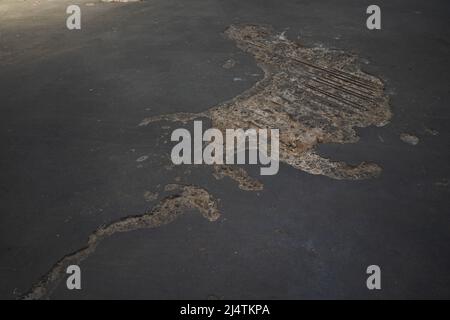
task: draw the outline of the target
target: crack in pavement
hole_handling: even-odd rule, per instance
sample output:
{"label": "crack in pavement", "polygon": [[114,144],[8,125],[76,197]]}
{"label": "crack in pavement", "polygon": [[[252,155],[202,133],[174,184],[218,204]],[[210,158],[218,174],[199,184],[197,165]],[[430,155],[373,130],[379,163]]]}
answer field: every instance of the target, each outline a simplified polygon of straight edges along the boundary
{"label": "crack in pavement", "polygon": [[117,233],[123,233],[141,229],[154,228],[169,224],[186,211],[190,209],[195,209],[201,213],[201,215],[210,221],[215,221],[220,217],[217,202],[205,189],[189,185],[183,185],[171,184],[166,187],[166,191],[179,191],[175,194],[165,198],[149,212],[138,216],[130,216],[114,222],[106,226],[102,226],[90,235],[86,246],[71,254],[67,255],[57,262],[46,275],[33,285],[30,291],[20,298],[23,300],[35,300],[48,298],[61,281],[65,274],[67,267],[71,265],[78,265],[84,260],[94,253],[100,242]]}

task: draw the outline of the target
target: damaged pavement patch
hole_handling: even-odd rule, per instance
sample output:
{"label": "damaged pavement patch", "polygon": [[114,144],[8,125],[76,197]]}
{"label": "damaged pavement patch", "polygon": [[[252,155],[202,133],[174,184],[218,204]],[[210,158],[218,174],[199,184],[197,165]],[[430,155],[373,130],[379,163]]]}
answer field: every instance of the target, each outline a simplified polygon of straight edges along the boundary
{"label": "damaged pavement patch", "polygon": [[243,190],[248,191],[259,191],[263,190],[263,184],[259,181],[249,176],[247,172],[243,168],[227,165],[214,165],[214,171],[213,176],[219,180],[225,177],[228,177],[238,182],[238,187]]}
{"label": "damaged pavement patch", "polygon": [[356,180],[377,177],[381,172],[381,168],[373,163],[362,163],[356,166],[352,166],[344,162],[333,161],[322,157],[315,152],[315,147],[321,143],[355,143],[359,139],[353,127],[384,126],[389,122],[391,115],[388,98],[384,92],[384,86],[381,80],[362,71],[357,63],[357,57],[340,51],[329,50],[322,47],[308,48],[278,35],[269,27],[254,25],[232,26],[226,30],[225,34],[229,39],[234,40],[240,49],[252,55],[265,74],[264,78],[248,90],[231,100],[198,114],[184,113],[161,115],[144,119],[140,125],[144,126],[156,121],[175,121],[185,123],[201,117],[210,118],[213,127],[223,131],[232,128],[253,129],[266,129],[275,128],[280,130],[280,161],[300,170],[313,174],[327,176],[331,178]]}

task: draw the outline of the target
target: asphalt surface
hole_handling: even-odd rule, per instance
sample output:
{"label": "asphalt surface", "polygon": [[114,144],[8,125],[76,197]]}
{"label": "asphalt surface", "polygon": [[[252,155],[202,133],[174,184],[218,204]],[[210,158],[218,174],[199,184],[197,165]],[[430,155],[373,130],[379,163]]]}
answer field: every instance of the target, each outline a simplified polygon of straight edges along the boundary
{"label": "asphalt surface", "polygon": [[[84,246],[89,234],[98,227],[126,216],[143,214],[165,196],[164,185],[176,182],[200,185],[218,199],[222,218],[212,223],[192,211],[170,224],[156,229],[117,234],[101,243],[96,252],[81,264],[83,290],[69,292],[62,281],[50,299],[148,298],[167,299],[280,299],[323,298],[350,299],[450,298],[449,125],[450,1],[377,1],[382,10],[382,30],[372,32],[365,27],[367,1],[191,0],[153,0],[124,4],[76,1],[82,8],[82,30],[67,31],[65,10],[72,1],[3,1],[0,8],[0,299],[15,299],[30,289],[60,258]],[[308,45],[319,45],[355,53],[363,59],[363,69],[384,79],[394,117],[387,127],[358,129],[361,139],[357,144],[320,146],[321,155],[354,163],[371,160],[384,168],[380,178],[362,181],[340,181],[304,173],[281,163],[279,175],[259,177],[258,168],[249,167],[250,174],[265,183],[263,192],[243,192],[231,179],[215,180],[209,167],[170,167],[171,131],[183,125],[164,122],[138,128],[140,121],[148,116],[178,112],[200,112],[238,95],[255,84],[264,75],[252,59],[223,36],[223,31],[233,23],[267,24]],[[366,286],[366,266],[378,264],[382,271],[382,290],[369,291]],[[416,135],[421,140],[415,147],[399,140],[401,132]],[[231,58],[238,62],[234,68],[224,69],[223,64]],[[154,201],[143,196],[147,191],[159,195]],[[143,162],[135,161],[144,155],[149,157]]]}

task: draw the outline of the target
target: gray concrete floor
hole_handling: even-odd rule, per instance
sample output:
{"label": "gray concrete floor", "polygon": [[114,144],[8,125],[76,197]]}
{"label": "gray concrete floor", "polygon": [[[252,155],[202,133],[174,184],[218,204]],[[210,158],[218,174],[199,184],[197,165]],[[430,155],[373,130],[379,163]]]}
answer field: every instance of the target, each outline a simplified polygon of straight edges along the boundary
{"label": "gray concrete floor", "polygon": [[[450,2],[446,1],[376,1],[382,8],[382,31],[370,31],[365,28],[365,10],[371,1],[190,0],[147,0],[141,3],[119,4],[80,0],[83,17],[81,31],[67,31],[65,8],[73,1],[1,1],[0,9],[0,298],[13,300],[25,292],[63,256],[83,246],[89,234],[99,226],[129,215],[141,214],[157,203],[144,200],[146,190],[163,196],[162,187],[179,177],[182,182],[200,185],[220,200],[221,220],[212,223],[191,212],[165,227],[115,235],[101,244],[96,253],[82,263],[83,291],[68,291],[62,283],[52,295],[52,299],[139,298],[201,299],[396,298],[450,298],[449,127]],[[266,188],[259,193],[242,191],[229,179],[215,181],[209,168],[167,168],[170,163],[170,133],[178,124],[159,123],[145,127],[136,126],[145,117],[166,113],[202,111],[242,93],[259,79],[251,74],[263,74],[251,58],[220,34],[232,23],[265,23],[308,45],[319,44],[352,52],[371,62],[363,69],[385,79],[394,117],[388,127],[359,129],[360,143],[319,147],[322,155],[351,162],[374,161],[384,168],[380,178],[363,181],[341,181],[310,175],[282,164],[278,176],[261,178]],[[366,290],[366,267],[374,263],[382,267],[382,291]],[[405,131],[421,138],[417,146],[406,145],[398,136]],[[225,69],[221,66],[231,57],[238,62],[234,69]],[[135,159],[148,154],[149,158],[139,167]],[[256,167],[249,170],[256,177]],[[245,81],[232,81],[237,76]]]}

